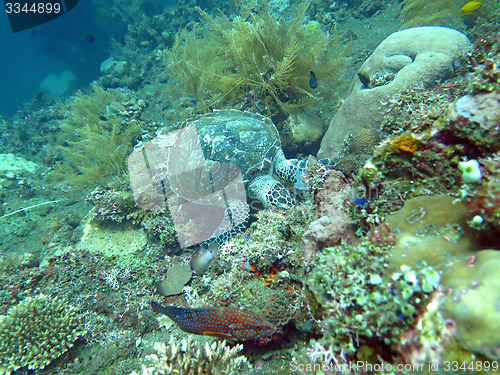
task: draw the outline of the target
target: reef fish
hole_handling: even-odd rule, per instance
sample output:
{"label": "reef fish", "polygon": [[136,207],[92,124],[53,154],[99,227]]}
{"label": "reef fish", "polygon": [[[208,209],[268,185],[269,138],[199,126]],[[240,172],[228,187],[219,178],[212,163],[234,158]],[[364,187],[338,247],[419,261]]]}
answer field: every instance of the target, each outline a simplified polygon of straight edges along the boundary
{"label": "reef fish", "polygon": [[208,248],[201,246],[192,256],[190,261],[190,265],[193,272],[194,272],[199,276],[203,275],[208,269],[211,261],[217,256],[217,252],[218,248],[217,243],[214,241],[209,244]]}
{"label": "reef fish", "polygon": [[185,308],[168,305],[163,306],[152,300],[151,305],[153,311],[164,314],[176,322],[181,329],[186,332],[201,335],[213,336],[226,339],[243,340],[259,340],[262,342],[268,341],[272,335],[276,332],[276,326],[269,322],[259,315],[246,311],[234,308],[226,307]]}
{"label": "reef fish", "polygon": [[464,13],[468,13],[473,11],[477,9],[481,6],[482,2],[481,0],[472,0],[464,5],[461,9],[460,12]]}
{"label": "reef fish", "polygon": [[318,83],[317,78],[314,72],[312,71],[310,71],[310,74],[309,85],[312,89],[316,89],[318,87]]}

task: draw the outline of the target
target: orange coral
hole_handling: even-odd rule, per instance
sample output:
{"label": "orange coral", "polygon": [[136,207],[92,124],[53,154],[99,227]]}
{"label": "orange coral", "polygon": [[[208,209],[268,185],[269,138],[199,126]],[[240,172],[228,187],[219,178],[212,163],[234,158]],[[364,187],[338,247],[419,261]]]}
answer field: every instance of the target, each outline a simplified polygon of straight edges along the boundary
{"label": "orange coral", "polygon": [[405,133],[401,135],[394,138],[391,142],[394,150],[397,151],[405,152],[413,154],[418,150],[420,143],[418,139],[414,137],[412,133]]}

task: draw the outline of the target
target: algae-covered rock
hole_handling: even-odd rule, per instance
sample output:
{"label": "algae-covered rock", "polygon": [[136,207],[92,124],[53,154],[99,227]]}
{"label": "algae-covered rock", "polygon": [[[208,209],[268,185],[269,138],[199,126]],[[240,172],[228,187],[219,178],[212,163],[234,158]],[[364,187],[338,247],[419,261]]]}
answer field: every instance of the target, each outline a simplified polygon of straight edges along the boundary
{"label": "algae-covered rock", "polygon": [[23,174],[32,174],[37,170],[39,166],[35,163],[22,158],[13,154],[0,154],[0,179],[3,178],[13,179],[17,178]]}
{"label": "algae-covered rock", "polygon": [[322,141],[318,157],[336,157],[340,156],[346,136],[354,132],[361,127],[375,130],[379,129],[385,118],[388,103],[391,97],[405,90],[416,87],[431,87],[441,80],[452,78],[454,71],[453,65],[460,55],[469,49],[471,44],[465,35],[458,31],[443,27],[416,27],[393,33],[382,42],[360,68],[360,76],[356,77],[352,83],[348,96],[330,124],[329,128]]}
{"label": "algae-covered rock", "polygon": [[158,283],[157,288],[159,293],[164,296],[168,296],[172,295],[181,294],[184,289],[184,285],[191,279],[192,275],[192,271],[189,265],[183,264],[178,264],[170,267],[167,271],[167,277],[163,282]]}
{"label": "algae-covered rock", "polygon": [[131,225],[100,225],[92,221],[84,227],[84,234],[80,242],[81,246],[93,253],[97,252],[106,254],[109,257],[117,257],[121,263],[126,264],[130,263],[138,251],[143,249],[147,243],[147,237],[143,230]]}
{"label": "algae-covered rock", "polygon": [[446,269],[443,274],[443,284],[452,289],[451,293],[446,296],[441,309],[446,318],[454,319],[457,327],[459,339],[467,349],[484,355],[492,360],[500,360],[500,272],[500,251],[494,250],[483,250],[478,252],[474,258],[467,258],[457,259],[452,266]]}
{"label": "algae-covered rock", "polygon": [[324,249],[316,255],[311,264],[315,265],[308,274],[306,284],[307,296],[313,317],[319,321],[322,328],[323,337],[317,340],[325,347],[329,347],[332,353],[352,358],[359,347],[364,345],[377,349],[378,354],[384,352],[388,347],[397,345],[400,335],[413,324],[417,315],[424,310],[430,294],[438,287],[440,280],[439,273],[431,267],[415,267],[403,266],[393,273],[387,272],[391,251],[390,246],[381,247],[366,241],[358,245],[342,246]]}
{"label": "algae-covered rock", "polygon": [[84,333],[79,321],[76,311],[63,300],[56,297],[45,295],[39,295],[35,297],[29,297],[10,309],[7,315],[0,317],[0,362],[0,373],[10,374],[20,368],[26,367],[30,370],[36,370],[43,369],[53,360],[72,347],[76,339]]}

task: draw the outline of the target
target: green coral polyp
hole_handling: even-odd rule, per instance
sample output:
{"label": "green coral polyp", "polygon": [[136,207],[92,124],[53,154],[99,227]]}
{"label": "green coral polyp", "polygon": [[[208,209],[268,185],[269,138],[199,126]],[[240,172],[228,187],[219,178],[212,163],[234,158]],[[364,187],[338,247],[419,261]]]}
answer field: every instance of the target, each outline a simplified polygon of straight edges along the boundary
{"label": "green coral polyp", "polygon": [[410,317],[414,315],[415,313],[415,308],[413,305],[409,304],[406,304],[402,306],[401,309],[402,314],[408,317]]}
{"label": "green coral polyp", "polygon": [[402,290],[402,295],[403,299],[408,300],[413,294],[413,290],[411,288],[407,287]]}

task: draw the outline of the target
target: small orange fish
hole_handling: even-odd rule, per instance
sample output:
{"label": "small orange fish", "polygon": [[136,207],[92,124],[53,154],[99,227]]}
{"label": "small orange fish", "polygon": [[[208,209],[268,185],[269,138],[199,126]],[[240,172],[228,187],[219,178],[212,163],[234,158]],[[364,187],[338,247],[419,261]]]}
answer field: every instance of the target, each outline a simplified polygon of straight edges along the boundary
{"label": "small orange fish", "polygon": [[461,8],[460,12],[465,13],[469,13],[477,9],[481,6],[482,2],[482,0],[472,0],[466,4]]}
{"label": "small orange fish", "polygon": [[276,332],[276,327],[262,317],[254,313],[234,308],[226,307],[186,308],[171,306],[163,306],[152,300],[151,304],[152,310],[166,315],[179,325],[183,331],[200,335],[204,335],[213,336],[226,339],[243,340],[259,340],[263,342],[269,341],[271,336]]}

